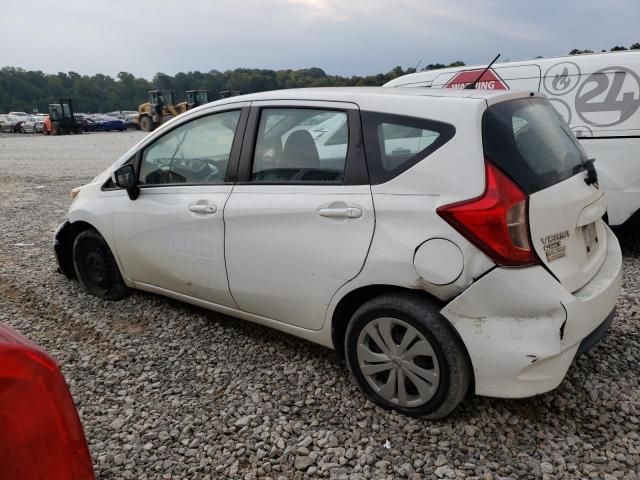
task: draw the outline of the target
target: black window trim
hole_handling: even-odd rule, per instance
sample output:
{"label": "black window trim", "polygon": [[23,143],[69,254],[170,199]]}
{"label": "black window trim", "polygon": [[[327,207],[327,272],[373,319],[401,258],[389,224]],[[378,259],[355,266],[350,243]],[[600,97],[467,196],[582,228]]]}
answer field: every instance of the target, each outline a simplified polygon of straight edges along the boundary
{"label": "black window trim", "polygon": [[[369,179],[363,141],[362,127],[358,108],[335,107],[313,104],[307,105],[297,102],[290,104],[279,103],[271,105],[261,102],[260,106],[251,106],[240,157],[240,163],[236,180],[236,185],[252,185],[256,186],[275,185],[341,186],[350,185],[369,185]],[[345,162],[344,173],[342,182],[326,181],[293,181],[261,182],[251,181],[254,156],[261,113],[266,109],[297,109],[344,112],[347,116],[348,130],[349,137]]]}
{"label": "black window trim", "polygon": [[[225,178],[223,181],[212,183],[186,183],[154,184],[150,185],[142,184],[138,185],[140,189],[164,187],[207,186],[233,185],[237,176],[237,171],[239,162],[239,158],[250,109],[249,105],[241,107],[229,103],[228,108],[212,111],[204,112],[186,121],[172,127],[142,147],[131,157],[121,164],[118,168],[132,161],[133,161],[134,170],[137,180],[139,176],[142,157],[144,151],[166,135],[185,125],[201,118],[232,111],[240,111],[240,115],[234,136],[227,166]],[[102,191],[122,190],[121,188],[112,184],[111,175],[101,187]]]}
{"label": "black window trim", "polygon": [[[451,124],[440,121],[419,117],[363,110],[361,112],[368,169],[372,185],[378,185],[390,181],[425,159],[452,139],[456,133],[456,128]],[[439,133],[438,138],[424,149],[418,152],[393,170],[387,171],[382,166],[382,160],[378,138],[378,126],[383,123],[392,123]]]}

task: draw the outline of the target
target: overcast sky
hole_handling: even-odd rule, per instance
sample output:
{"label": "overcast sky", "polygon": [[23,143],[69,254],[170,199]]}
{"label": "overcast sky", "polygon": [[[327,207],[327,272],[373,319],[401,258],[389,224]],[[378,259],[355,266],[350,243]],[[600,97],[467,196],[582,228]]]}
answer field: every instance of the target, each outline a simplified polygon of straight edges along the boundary
{"label": "overcast sky", "polygon": [[405,67],[438,62],[445,63],[460,59],[469,64],[486,62],[500,52],[503,59],[517,60],[543,56],[563,55],[574,48],[598,50],[640,41],[640,0],[538,0],[534,1],[486,0],[234,0],[156,0],[152,1],[132,0],[0,0],[0,66],[7,65],[48,72],[73,71],[84,74],[104,73],[114,76],[122,70],[150,79],[156,72],[203,71],[251,67],[274,69],[321,67],[328,73],[346,75],[386,72],[396,65]]}

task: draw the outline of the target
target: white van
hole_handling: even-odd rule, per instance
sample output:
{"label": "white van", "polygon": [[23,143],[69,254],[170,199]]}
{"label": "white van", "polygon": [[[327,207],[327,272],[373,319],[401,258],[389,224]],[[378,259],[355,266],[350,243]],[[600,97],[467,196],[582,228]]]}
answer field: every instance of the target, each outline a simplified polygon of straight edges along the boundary
{"label": "white van", "polygon": [[[640,51],[625,51],[540,59],[496,64],[483,75],[476,84],[476,89],[495,89],[528,90],[544,93],[555,108],[568,124],[590,157],[595,158],[599,177],[608,195],[608,220],[611,225],[621,225],[637,213],[636,217],[640,217],[640,139]],[[386,87],[412,87],[463,88],[476,79],[486,67],[480,66],[472,67],[467,66],[418,72],[397,78],[387,83]]]}

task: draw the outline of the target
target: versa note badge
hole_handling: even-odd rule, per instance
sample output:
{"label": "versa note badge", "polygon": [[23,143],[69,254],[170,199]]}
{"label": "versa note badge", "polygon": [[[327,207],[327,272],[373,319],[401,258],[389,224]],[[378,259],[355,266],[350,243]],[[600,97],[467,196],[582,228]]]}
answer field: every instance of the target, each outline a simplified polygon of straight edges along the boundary
{"label": "versa note badge", "polygon": [[566,247],[563,243],[564,239],[569,237],[569,231],[565,229],[565,231],[552,234],[540,239],[542,243],[547,259],[549,263],[564,257],[566,257]]}

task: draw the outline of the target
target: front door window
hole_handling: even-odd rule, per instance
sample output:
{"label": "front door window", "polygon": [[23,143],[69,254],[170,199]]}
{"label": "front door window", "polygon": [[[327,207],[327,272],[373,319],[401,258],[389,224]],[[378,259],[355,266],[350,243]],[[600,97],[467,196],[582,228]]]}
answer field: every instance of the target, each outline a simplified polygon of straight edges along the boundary
{"label": "front door window", "polygon": [[236,129],[240,116],[240,111],[236,110],[211,115],[193,120],[171,131],[144,150],[140,167],[139,185],[214,184],[224,182]]}

